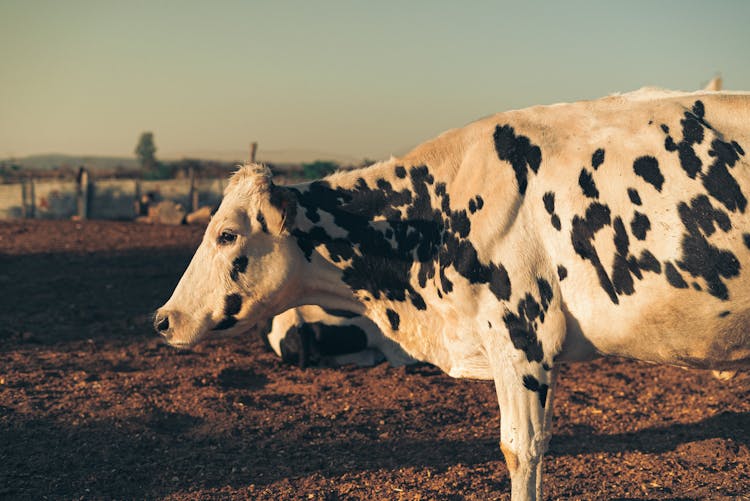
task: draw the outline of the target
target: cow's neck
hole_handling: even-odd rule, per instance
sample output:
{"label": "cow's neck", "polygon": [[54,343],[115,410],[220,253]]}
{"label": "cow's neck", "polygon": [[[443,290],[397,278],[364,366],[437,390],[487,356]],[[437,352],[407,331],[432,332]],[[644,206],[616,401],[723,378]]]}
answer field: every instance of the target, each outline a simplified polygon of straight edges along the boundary
{"label": "cow's neck", "polygon": [[447,186],[453,174],[417,164],[405,164],[394,159],[363,169],[339,173],[322,180],[293,187],[297,200],[297,212],[293,234],[310,264],[305,286],[307,295],[313,295],[312,301],[325,307],[362,312],[374,303],[385,301],[401,307],[424,309],[426,304],[418,289],[423,288],[427,276],[433,277],[446,219],[450,214]]}

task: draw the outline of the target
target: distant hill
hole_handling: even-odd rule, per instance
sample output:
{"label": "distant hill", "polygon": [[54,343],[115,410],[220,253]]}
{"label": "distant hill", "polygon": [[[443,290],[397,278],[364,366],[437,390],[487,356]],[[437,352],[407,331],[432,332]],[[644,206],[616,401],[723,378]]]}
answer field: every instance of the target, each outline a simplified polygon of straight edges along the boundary
{"label": "distant hill", "polygon": [[[129,169],[137,168],[139,165],[135,157],[84,156],[57,154],[41,154],[23,157],[0,159],[1,163],[14,163],[26,168],[44,170],[65,167],[76,168],[83,165],[91,169],[103,169],[110,170],[120,166]],[[266,151],[260,148],[255,159],[259,162],[278,164],[298,164],[320,160],[331,160],[343,166],[359,165],[363,160],[351,156],[308,150],[296,149]],[[196,150],[183,152],[166,153],[157,157],[162,160],[176,160],[186,158],[224,162],[241,163],[249,158],[248,151],[226,151]]]}
{"label": "distant hill", "polygon": [[[343,166],[358,165],[362,162],[362,158],[336,153],[302,149],[266,150],[260,146],[257,153],[256,161],[261,162],[279,164],[298,164],[320,160],[326,160],[333,161]],[[218,151],[214,150],[193,150],[173,153],[168,152],[164,153],[164,157],[173,159],[180,158],[190,158],[241,163],[248,159],[250,153],[246,150]]]}
{"label": "distant hill", "polygon": [[135,158],[129,157],[84,156],[80,156],[57,154],[43,154],[39,155],[32,155],[24,157],[0,160],[0,162],[7,163],[14,163],[26,168],[44,170],[52,169],[62,167],[69,167],[76,168],[80,166],[85,166],[94,169],[113,169],[119,166],[127,168],[137,168],[138,164]]}

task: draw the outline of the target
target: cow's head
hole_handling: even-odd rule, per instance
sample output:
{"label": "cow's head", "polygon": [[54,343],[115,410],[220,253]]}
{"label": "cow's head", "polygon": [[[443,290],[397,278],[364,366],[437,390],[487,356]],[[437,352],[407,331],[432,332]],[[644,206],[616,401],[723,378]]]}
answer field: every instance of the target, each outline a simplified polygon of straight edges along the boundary
{"label": "cow's head", "polygon": [[250,164],[240,169],[231,179],[225,191],[223,201],[208,226],[202,242],[170,299],[154,315],[154,327],[171,345],[178,347],[191,347],[210,333],[234,333],[248,330],[294,304],[297,270],[305,258],[289,234],[289,228],[295,219],[296,201],[290,189],[273,185],[268,168]]}

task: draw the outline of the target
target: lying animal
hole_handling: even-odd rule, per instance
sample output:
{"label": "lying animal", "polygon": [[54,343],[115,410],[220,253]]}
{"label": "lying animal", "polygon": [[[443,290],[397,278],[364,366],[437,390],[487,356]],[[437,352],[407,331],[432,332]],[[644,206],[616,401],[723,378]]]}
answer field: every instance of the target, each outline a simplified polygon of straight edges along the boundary
{"label": "lying animal", "polygon": [[235,173],[193,259],[168,302],[155,314],[155,328],[172,346],[189,347],[209,336],[246,330],[292,307],[309,304],[366,315],[413,357],[437,365],[451,376],[494,380],[501,412],[501,446],[510,472],[512,500],[542,499],[542,458],[550,437],[552,406],[559,364],[610,355],[694,368],[730,371],[750,366],[750,224],[747,196],[750,185],[750,94],[725,92],[682,93],[649,88],[592,101],[536,107],[494,115],[428,141],[403,157],[296,186],[275,186],[268,169],[250,163]]}
{"label": "lying animal", "polygon": [[408,355],[393,341],[385,336],[373,322],[365,317],[345,311],[329,312],[317,306],[308,305],[291,309],[274,317],[270,329],[264,335],[270,348],[286,362],[304,367],[313,365],[336,366],[351,364],[362,366],[370,366],[386,361],[395,367],[417,362]]}

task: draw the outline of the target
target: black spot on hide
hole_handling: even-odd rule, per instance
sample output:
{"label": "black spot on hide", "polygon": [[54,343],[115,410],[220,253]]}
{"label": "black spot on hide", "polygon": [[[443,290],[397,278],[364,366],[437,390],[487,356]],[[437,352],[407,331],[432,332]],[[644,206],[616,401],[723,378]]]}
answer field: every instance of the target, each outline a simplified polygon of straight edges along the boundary
{"label": "black spot on hide", "polygon": [[640,258],[638,260],[638,265],[641,270],[653,272],[659,274],[661,273],[661,265],[654,255],[649,251],[644,249],[641,254]]}
{"label": "black spot on hide", "polygon": [[598,202],[594,202],[587,209],[585,217],[575,215],[571,223],[571,239],[574,250],[580,257],[591,262],[595,269],[601,286],[615,304],[619,303],[615,290],[610,279],[605,270],[596,250],[593,245],[593,241],[596,233],[603,227],[611,224],[611,219],[609,207]]}
{"label": "black spot on hide", "polygon": [[542,278],[537,278],[537,285],[539,290],[540,298],[541,303],[543,311],[547,311],[550,303],[553,297],[553,292],[552,288],[550,284],[546,279]]}
{"label": "black spot on hide", "polygon": [[390,323],[392,330],[397,331],[399,328],[400,321],[400,317],[397,312],[396,312],[390,308],[386,309],[386,314]]}
{"label": "black spot on hide", "polygon": [[558,265],[557,270],[559,281],[563,281],[567,276],[568,274],[567,269],[562,265]]}
{"label": "black spot on hide", "polygon": [[688,288],[688,285],[685,281],[682,276],[679,272],[671,262],[665,262],[665,275],[669,284],[676,288],[682,289],[684,288]]}
{"label": "black spot on hide", "polygon": [[357,326],[353,325],[330,325],[320,322],[316,322],[313,326],[313,331],[318,333],[314,338],[316,351],[322,356],[334,356],[358,352],[367,348],[367,336],[364,330]]}
{"label": "black spot on hide", "polygon": [[659,168],[659,165],[657,159],[651,156],[642,156],[635,160],[633,166],[635,174],[643,178],[648,183],[654,186],[660,193],[664,182],[664,178]]}
{"label": "black spot on hide", "polygon": [[519,302],[516,312],[508,311],[504,315],[503,319],[514,347],[524,352],[529,362],[541,362],[544,356],[542,345],[537,335],[537,330],[543,322],[553,296],[553,291],[548,281],[543,278],[537,278],[537,285],[540,298],[539,303],[531,293],[527,293]]}
{"label": "black spot on hide", "polygon": [[360,315],[356,313],[346,310],[340,309],[322,308],[326,313],[330,315],[349,319],[352,318],[359,317]]}
{"label": "black spot on hide", "polygon": [[701,100],[696,100],[693,107],[693,113],[698,117],[701,122],[705,124],[703,120],[705,113],[705,109],[704,105]]}
{"label": "black spot on hide", "polygon": [[540,403],[541,407],[545,407],[546,403],[547,395],[549,389],[549,385],[540,383],[533,375],[523,375],[523,384],[525,388],[531,391],[536,392],[539,394]]}
{"label": "black spot on hide", "polygon": [[628,188],[627,192],[630,199],[632,203],[639,206],[643,204],[642,203],[640,196],[638,192],[635,188]]}
{"label": "black spot on hide", "polygon": [[646,215],[639,212],[635,211],[633,219],[631,222],[631,230],[634,236],[639,240],[645,240],[647,231],[651,229],[650,221]]}
{"label": "black spot on hide", "polygon": [[[731,251],[721,249],[710,243],[708,239],[716,230],[716,225],[724,232],[731,231],[731,221],[727,213],[720,209],[714,208],[706,195],[699,195],[692,199],[689,205],[683,202],[678,203],[678,212],[686,230],[682,239],[682,258],[676,262],[680,269],[689,273],[694,277],[700,276],[705,279],[710,294],[724,300],[728,299],[728,290],[722,278],[730,278],[738,275],[740,268],[739,260]],[[670,284],[677,286],[668,274]],[[670,274],[675,277],[676,270]]]}
{"label": "black spot on hide", "polygon": [[[628,261],[629,247],[629,239],[622,220],[618,215],[613,221],[613,227],[615,231],[614,241],[616,252],[614,258],[612,274],[612,283],[616,293],[620,295],[630,295],[634,293],[634,283],[631,272],[631,267]],[[641,270],[636,269],[638,274]]]}
{"label": "black spot on hide", "polygon": [[232,264],[232,268],[230,272],[230,276],[231,280],[236,282],[239,278],[240,273],[245,273],[247,268],[249,260],[247,256],[239,256],[233,260]]}
{"label": "black spot on hide", "polygon": [[[297,212],[297,203],[293,192],[290,188],[277,186],[272,184],[270,190],[270,203],[280,211],[282,215],[284,223],[284,228],[287,229],[292,225],[295,220]],[[312,220],[318,215],[313,213],[308,213],[306,216]]]}
{"label": "black spot on hide", "polygon": [[215,331],[224,330],[228,329],[232,327],[237,323],[237,319],[234,317],[225,317],[211,330]]}
{"label": "black spot on hide", "polygon": [[[598,202],[594,202],[588,207],[585,217],[575,215],[572,221],[571,238],[574,249],[578,255],[592,264],[596,272],[601,287],[615,304],[619,304],[618,295],[632,295],[635,291],[633,276],[639,280],[643,278],[643,271],[650,271],[660,273],[661,266],[654,256],[646,250],[642,252],[640,259],[630,254],[630,241],[624,224],[620,215],[611,220],[609,207]],[[614,242],[615,250],[611,275],[607,273],[596,249],[593,244],[596,233],[607,225],[611,225],[614,231]],[[645,237],[645,220],[640,220],[634,229],[635,238]]]}
{"label": "black spot on hide", "polygon": [[605,156],[605,150],[600,148],[593,153],[592,157],[591,164],[594,170],[598,170],[599,166],[603,164]]}
{"label": "black spot on hide", "polygon": [[548,192],[543,195],[543,202],[545,209],[551,216],[551,223],[556,230],[561,231],[561,223],[560,219],[558,215],[554,213],[555,209],[555,192]]}
{"label": "black spot on hide", "polygon": [[484,205],[484,201],[482,197],[479,195],[477,195],[469,201],[469,211],[473,214],[478,211],[482,209]]}
{"label": "black spot on hide", "polygon": [[585,168],[581,170],[579,177],[579,185],[582,189],[584,195],[589,198],[599,198],[599,192],[594,182],[592,173],[588,171]]}
{"label": "black spot on hide", "polygon": [[256,216],[256,220],[260,225],[263,232],[268,234],[269,232],[267,224],[265,217],[262,212],[259,211]]}
{"label": "black spot on hide", "polygon": [[716,230],[714,223],[725,232],[728,232],[732,227],[730,219],[727,213],[720,209],[715,209],[706,195],[698,195],[692,199],[689,205],[684,202],[678,203],[678,212],[683,223],[689,234],[697,234],[702,232],[707,236],[711,236]]}
{"label": "black spot on hide", "polygon": [[240,312],[242,304],[242,298],[240,294],[230,294],[225,297],[225,301],[224,312],[225,316],[229,316],[238,314]]}
{"label": "black spot on hide", "polygon": [[515,172],[519,192],[521,195],[525,194],[527,187],[528,167],[536,174],[540,166],[542,157],[540,148],[530,142],[529,138],[521,135],[516,136],[514,129],[509,125],[497,125],[493,137],[496,151],[500,160],[509,162]]}
{"label": "black spot on hide", "polygon": [[234,316],[240,312],[242,304],[242,299],[241,295],[236,293],[225,296],[225,303],[223,312],[224,318],[211,330],[215,331],[228,329],[234,326],[237,322],[237,318]]}
{"label": "black spot on hide", "polygon": [[[715,159],[705,173],[701,176],[702,182],[708,194],[723,204],[728,210],[744,212],[747,201],[739,185],[728,169],[734,166],[740,155],[744,156],[744,151],[736,141],[726,142],[718,135],[711,142],[708,154]],[[681,122],[683,139],[677,144],[669,134],[669,128],[665,126],[661,128],[667,135],[665,141],[665,150],[672,152],[677,151],[681,166],[690,179],[695,179],[699,173],[703,172],[703,163],[695,151],[695,145],[702,144],[706,136],[706,131],[713,131],[713,127],[705,120],[705,107],[701,100],[697,100],[690,111],[685,111]]]}
{"label": "black spot on hide", "polygon": [[735,178],[730,174],[728,167],[734,167],[743,151],[736,142],[728,143],[718,139],[714,139],[708,154],[714,158],[714,162],[709,166],[708,171],[703,178],[703,184],[709,194],[724,205],[727,209],[733,212],[737,210],[744,213],[747,204],[747,200]]}
{"label": "black spot on hide", "polygon": [[684,117],[681,121],[683,138],[679,143],[676,143],[673,137],[669,134],[669,128],[662,125],[662,130],[667,135],[665,138],[665,150],[672,152],[677,151],[681,166],[690,179],[695,179],[698,173],[700,173],[702,168],[702,162],[695,152],[694,145],[702,143],[704,136],[704,128],[708,125],[703,118],[704,114],[703,104],[697,100],[691,111],[685,111]]}
{"label": "black spot on hide", "polygon": [[545,209],[551,216],[554,213],[555,207],[555,192],[548,192],[543,195],[543,201]]}

